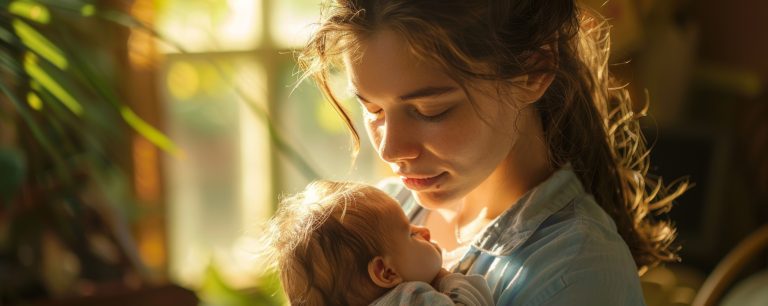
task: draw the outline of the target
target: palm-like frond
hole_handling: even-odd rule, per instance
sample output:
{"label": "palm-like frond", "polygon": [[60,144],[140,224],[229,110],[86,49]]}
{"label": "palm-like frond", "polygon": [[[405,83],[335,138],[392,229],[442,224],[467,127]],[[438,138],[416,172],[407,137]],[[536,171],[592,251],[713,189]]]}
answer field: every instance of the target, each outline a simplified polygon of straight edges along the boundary
{"label": "palm-like frond", "polygon": [[[109,152],[129,144],[125,126],[130,127],[155,145],[171,154],[178,154],[179,150],[169,138],[140,118],[116,93],[117,76],[109,46],[120,39],[120,34],[99,41],[106,32],[119,33],[121,27],[99,17],[98,3],[90,0],[16,0],[0,2],[0,133],[0,157],[0,169],[9,169],[11,175],[1,174],[0,214],[9,231],[0,242],[0,265],[10,268],[13,273],[0,275],[0,301],[12,301],[32,288],[42,286],[39,282],[51,272],[37,266],[45,266],[45,257],[53,245],[57,255],[86,263],[78,269],[81,277],[96,282],[119,282],[125,273],[145,275],[126,223],[128,216],[136,207],[130,194],[124,186],[128,186],[120,167]],[[90,244],[94,237],[105,237],[101,243],[117,250],[111,259],[99,255],[99,250]],[[22,255],[13,255],[18,250],[30,250]],[[47,289],[55,291],[56,285],[46,284]]]}
{"label": "palm-like frond", "polygon": [[[183,152],[170,138],[144,120],[117,95],[115,69],[109,65],[115,60],[102,57],[110,52],[102,47],[110,42],[97,41],[109,26],[143,31],[184,52],[180,46],[128,14],[110,8],[95,0],[0,0],[0,205],[0,220],[11,219],[10,236],[0,237],[0,248],[0,264],[5,270],[8,258],[15,258],[17,249],[31,249],[33,266],[18,264],[18,269],[0,275],[0,301],[11,300],[30,283],[40,279],[41,270],[35,268],[46,239],[60,240],[70,254],[84,258],[93,256],[84,242],[89,234],[107,235],[120,250],[121,266],[103,270],[118,274],[98,277],[120,277],[121,270],[130,265],[136,274],[142,274],[142,267],[126,229],[125,220],[132,209],[136,209],[124,176],[109,152],[117,147],[126,147],[126,126],[170,155],[179,156]],[[307,178],[316,178],[318,174],[299,152],[290,146],[276,129],[263,107],[236,89],[238,95],[267,127],[272,144],[301,170]],[[107,207],[94,207],[92,199],[84,199],[83,193],[100,196]],[[82,271],[95,271],[100,267],[82,267]],[[14,129],[12,133],[2,133],[4,129]],[[100,215],[97,222],[93,223],[94,215]],[[10,140],[3,137],[13,134]]]}

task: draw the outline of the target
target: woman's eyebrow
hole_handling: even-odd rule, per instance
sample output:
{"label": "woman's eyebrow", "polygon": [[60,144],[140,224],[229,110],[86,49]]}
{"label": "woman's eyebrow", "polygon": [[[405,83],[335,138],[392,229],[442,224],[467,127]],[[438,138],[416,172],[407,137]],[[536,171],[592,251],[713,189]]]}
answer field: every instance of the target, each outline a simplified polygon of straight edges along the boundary
{"label": "woman's eyebrow", "polygon": [[[416,99],[432,98],[443,95],[453,93],[459,89],[455,86],[427,86],[412,91],[399,97],[401,101],[415,100]],[[356,91],[358,90],[353,88],[349,90],[362,101],[368,103],[370,102]]]}
{"label": "woman's eyebrow", "polygon": [[420,88],[410,92],[404,95],[400,96],[400,100],[404,101],[418,99],[429,98],[433,98],[442,95],[451,93],[458,90],[458,88],[454,86],[428,86],[426,87]]}

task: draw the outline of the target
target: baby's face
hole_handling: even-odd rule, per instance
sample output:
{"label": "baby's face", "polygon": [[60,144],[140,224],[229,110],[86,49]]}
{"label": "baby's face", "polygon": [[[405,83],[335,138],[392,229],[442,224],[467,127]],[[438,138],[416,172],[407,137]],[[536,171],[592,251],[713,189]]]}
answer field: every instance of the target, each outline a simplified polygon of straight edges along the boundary
{"label": "baby's face", "polygon": [[383,204],[390,206],[385,210],[387,213],[385,217],[387,230],[385,233],[385,238],[390,244],[387,255],[392,259],[391,263],[398,274],[402,277],[403,281],[421,281],[429,283],[433,280],[441,269],[442,259],[442,251],[436,243],[430,241],[430,235],[429,230],[425,227],[411,225],[399,205],[393,199]]}

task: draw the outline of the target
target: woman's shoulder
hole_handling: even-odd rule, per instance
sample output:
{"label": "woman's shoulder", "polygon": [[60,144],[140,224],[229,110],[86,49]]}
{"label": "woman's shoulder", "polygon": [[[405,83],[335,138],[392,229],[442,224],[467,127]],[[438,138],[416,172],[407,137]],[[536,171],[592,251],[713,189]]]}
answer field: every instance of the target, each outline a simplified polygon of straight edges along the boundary
{"label": "woman's shoulder", "polygon": [[613,221],[598,205],[591,196],[585,194],[575,199],[563,209],[555,213],[542,223],[530,239],[534,241],[538,241],[540,246],[546,246],[544,250],[549,249],[555,254],[565,267],[579,267],[600,270],[608,269],[614,272],[619,269],[631,274],[636,274],[636,267],[629,248],[617,231],[616,227]]}
{"label": "woman's shoulder", "polygon": [[611,217],[598,205],[592,196],[586,193],[583,193],[576,197],[567,205],[562,209],[554,213],[545,220],[540,226],[538,230],[545,233],[554,231],[561,228],[563,231],[551,234],[559,233],[565,238],[575,239],[581,243],[595,243],[606,242],[622,244],[626,246],[618,232],[615,224]]}
{"label": "woman's shoulder", "polygon": [[[621,284],[622,288],[614,290],[604,298],[614,301],[625,299],[620,304],[636,305],[635,301],[642,301],[642,294],[635,264],[631,254],[612,221],[589,195],[582,192],[571,198],[534,227],[527,227],[518,235],[519,239],[509,239],[505,234],[489,249],[483,247],[480,255],[466,262],[466,272],[483,274],[494,289],[498,304],[522,304],[541,305],[553,300],[567,304],[568,299],[588,301],[590,297],[588,293]],[[596,296],[593,305],[602,305]],[[500,227],[513,225],[502,223]]]}
{"label": "woman's shoulder", "polygon": [[[488,250],[491,254],[504,256],[515,252],[521,248],[528,248],[532,246],[555,245],[563,248],[565,243],[571,248],[586,244],[598,244],[605,243],[618,247],[626,248],[612,220],[583,188],[578,178],[570,168],[564,167],[534,189],[525,194],[509,209],[500,216],[487,228],[477,246],[480,249]],[[561,257],[568,253],[556,252]]]}
{"label": "woman's shoulder", "polygon": [[537,301],[532,304],[556,304],[569,301],[598,302],[597,296],[591,296],[597,290],[610,292],[604,294],[601,301],[631,305],[642,304],[642,293],[635,263],[628,247],[616,230],[615,225],[589,195],[576,199],[562,210],[554,214],[541,225],[526,244],[532,249],[523,252],[529,254],[526,261],[528,270],[536,274],[530,283],[523,285],[526,289],[520,288],[521,297],[528,296],[522,300]]}

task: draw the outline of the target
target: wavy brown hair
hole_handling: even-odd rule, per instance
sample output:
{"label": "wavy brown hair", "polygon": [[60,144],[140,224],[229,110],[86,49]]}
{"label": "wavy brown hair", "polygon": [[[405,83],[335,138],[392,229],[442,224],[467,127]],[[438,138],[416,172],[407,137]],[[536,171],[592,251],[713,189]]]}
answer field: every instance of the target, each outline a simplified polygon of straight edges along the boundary
{"label": "wavy brown hair", "polygon": [[[640,271],[664,261],[678,260],[673,243],[676,233],[670,222],[658,217],[670,209],[672,201],[689,187],[685,179],[665,186],[660,179],[649,176],[649,151],[637,120],[645,114],[646,107],[634,111],[628,92],[611,77],[608,70],[609,41],[608,26],[597,14],[580,7],[572,0],[499,0],[477,1],[453,0],[335,0],[325,3],[319,27],[298,57],[305,76],[313,78],[352,131],[356,152],[359,147],[359,137],[348,115],[329,87],[329,75],[340,63],[340,57],[346,53],[353,52],[372,34],[383,29],[394,31],[408,42],[413,55],[437,64],[466,91],[477,80],[495,80],[499,83],[526,74],[554,74],[554,80],[541,99],[534,104],[541,118],[548,148],[548,157],[553,166],[560,167],[570,162],[585,188],[611,217],[629,248]],[[498,90],[515,89],[513,84]]]}

